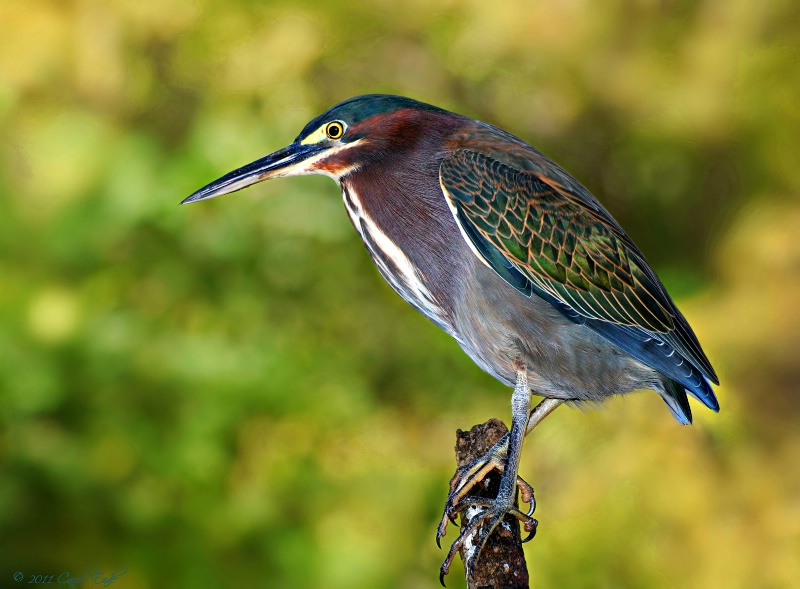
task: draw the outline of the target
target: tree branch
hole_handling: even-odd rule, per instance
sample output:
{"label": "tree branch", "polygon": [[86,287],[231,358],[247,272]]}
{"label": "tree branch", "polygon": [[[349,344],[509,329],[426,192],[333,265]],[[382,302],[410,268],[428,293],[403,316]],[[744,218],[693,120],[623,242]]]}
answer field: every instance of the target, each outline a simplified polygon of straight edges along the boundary
{"label": "tree branch", "polygon": [[[477,561],[473,577],[467,579],[468,589],[529,589],[529,579],[526,562],[522,548],[519,520],[512,516],[507,516],[489,538]],[[485,454],[508,430],[503,422],[493,418],[483,424],[477,425],[467,432],[457,430],[456,457],[459,467]],[[498,495],[501,474],[493,470],[467,495],[494,499]],[[460,522],[462,526],[469,524],[465,511],[461,513]],[[466,559],[466,547],[462,546],[460,550],[462,561]]]}

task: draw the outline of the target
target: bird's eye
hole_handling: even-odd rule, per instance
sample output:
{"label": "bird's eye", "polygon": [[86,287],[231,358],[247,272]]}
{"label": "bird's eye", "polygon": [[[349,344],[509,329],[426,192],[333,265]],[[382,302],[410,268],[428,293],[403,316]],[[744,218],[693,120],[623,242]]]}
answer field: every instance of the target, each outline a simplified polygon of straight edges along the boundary
{"label": "bird's eye", "polygon": [[337,121],[332,122],[327,124],[325,128],[325,133],[328,138],[332,140],[336,140],[342,137],[344,131],[344,127],[342,123]]}

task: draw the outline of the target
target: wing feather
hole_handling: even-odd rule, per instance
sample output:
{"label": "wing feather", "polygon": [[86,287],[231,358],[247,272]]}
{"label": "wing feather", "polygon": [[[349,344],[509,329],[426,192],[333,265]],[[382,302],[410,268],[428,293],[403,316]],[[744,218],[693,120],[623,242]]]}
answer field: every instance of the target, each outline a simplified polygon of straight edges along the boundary
{"label": "wing feather", "polygon": [[440,167],[440,182],[449,205],[464,234],[489,265],[514,286],[527,294],[535,293],[547,299],[574,321],[585,324],[636,357],[680,382],[711,408],[718,407],[706,379],[718,383],[718,379],[692,331],[642,254],[611,216],[586,190],[538,153],[536,165],[529,162],[524,169],[502,162],[478,149],[461,148],[443,160]]}

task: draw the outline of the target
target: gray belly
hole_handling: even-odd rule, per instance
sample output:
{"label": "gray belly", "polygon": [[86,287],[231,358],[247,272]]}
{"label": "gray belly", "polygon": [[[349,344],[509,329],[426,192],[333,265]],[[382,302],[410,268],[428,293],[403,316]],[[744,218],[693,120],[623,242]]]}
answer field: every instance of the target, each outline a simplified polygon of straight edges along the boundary
{"label": "gray belly", "polygon": [[517,367],[523,365],[527,368],[529,384],[534,393],[553,398],[599,401],[611,395],[629,392],[635,389],[657,387],[662,377],[653,370],[630,356],[585,326],[573,323],[547,302],[535,295],[527,297],[509,285],[492,270],[476,259],[472,267],[471,280],[464,281],[460,299],[453,301],[454,330],[463,349],[480,367],[511,387],[515,383]]}

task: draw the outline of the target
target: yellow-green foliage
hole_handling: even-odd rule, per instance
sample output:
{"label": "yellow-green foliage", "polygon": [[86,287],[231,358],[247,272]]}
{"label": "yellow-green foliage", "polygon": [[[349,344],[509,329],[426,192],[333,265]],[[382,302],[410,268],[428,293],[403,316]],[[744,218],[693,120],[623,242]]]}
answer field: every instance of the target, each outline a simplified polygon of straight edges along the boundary
{"label": "yellow-green foliage", "polygon": [[[114,585],[126,589],[264,587],[309,588],[436,587],[439,561],[433,535],[453,467],[454,431],[495,416],[508,419],[510,391],[479,371],[450,339],[404,304],[378,277],[343,211],[337,189],[327,178],[279,180],[216,201],[178,208],[177,203],[202,184],[290,142],[308,119],[346,97],[371,91],[404,94],[494,123],[524,138],[568,168],[600,198],[645,251],[695,328],[721,378],[719,416],[695,405],[695,427],[679,427],[654,393],[610,401],[601,411],[558,410],[528,440],[520,472],[538,488],[540,534],[526,547],[535,588],[791,588],[800,584],[800,173],[800,33],[796,1],[591,1],[233,2],[206,0],[2,0],[0,15],[0,586],[17,586],[12,576],[128,568]],[[463,584],[456,566],[449,586]]]}

